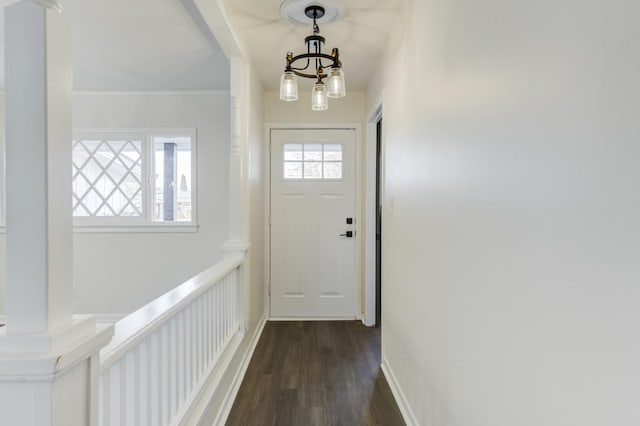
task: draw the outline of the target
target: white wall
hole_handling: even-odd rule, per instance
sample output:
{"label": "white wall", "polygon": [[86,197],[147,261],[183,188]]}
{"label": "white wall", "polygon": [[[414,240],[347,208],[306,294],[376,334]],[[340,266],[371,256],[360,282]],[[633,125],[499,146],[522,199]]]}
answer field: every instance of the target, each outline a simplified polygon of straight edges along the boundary
{"label": "white wall", "polygon": [[391,46],[384,85],[384,120],[386,144],[386,171],[383,241],[383,353],[421,425],[449,426],[640,425],[640,341],[637,334],[640,321],[640,143],[639,101],[640,97],[639,2],[616,0],[542,0],[534,2],[451,0],[408,1],[401,41]]}
{"label": "white wall", "polygon": [[279,92],[273,91],[265,91],[265,122],[270,123],[275,122],[296,123],[300,124],[311,123],[360,123],[364,122],[364,105],[366,93],[362,91],[348,91],[346,96],[342,98],[329,100],[329,109],[322,111],[315,111],[311,110],[311,98],[310,94],[311,88],[310,81],[299,81],[299,100],[294,102],[284,102],[279,99]]}
{"label": "white wall", "polygon": [[[207,408],[197,424],[213,424],[218,414],[224,407],[226,403],[233,402],[226,400],[236,384],[239,388],[242,369],[248,365],[251,345],[257,341],[260,322],[266,318],[265,303],[266,286],[265,281],[265,226],[264,203],[265,190],[264,153],[265,146],[264,133],[264,105],[263,90],[250,64],[245,64],[243,71],[247,73],[243,88],[248,95],[248,116],[243,110],[243,114],[248,120],[247,126],[248,148],[249,206],[249,236],[250,248],[248,253],[249,275],[248,326],[245,336],[229,366],[220,380],[216,390],[207,401]],[[231,404],[225,408],[231,409]]]}
{"label": "white wall", "polygon": [[200,226],[197,233],[169,234],[76,234],[74,241],[74,268],[76,288],[76,313],[129,313],[218,261],[222,256],[219,248],[228,236],[228,171],[230,136],[230,99],[228,95],[156,95],[132,94],[128,95],[74,95],[73,112],[73,127],[123,128],[197,128],[198,221]]}
{"label": "white wall", "polygon": [[[75,234],[74,244],[75,309],[76,313],[126,314],[143,305],[216,262],[223,256],[219,249],[228,236],[228,172],[230,133],[230,101],[228,95],[145,95],[141,94],[115,95],[74,95],[73,112],[74,127],[119,128],[197,128],[198,218],[200,226],[197,233],[172,234],[168,233],[133,234],[129,233],[99,234]],[[4,235],[0,235],[0,266],[5,270]],[[0,304],[3,310],[4,272],[0,280]]]}
{"label": "white wall", "polygon": [[[114,314],[126,314],[150,301],[219,260],[222,256],[219,248],[228,236],[228,174],[230,131],[230,100],[228,95],[204,95],[83,94],[73,96],[73,126],[78,127],[117,128],[197,128],[198,218],[200,226],[197,233],[169,234],[132,234],[128,233],[106,234],[74,234],[75,313]],[[4,312],[5,234],[0,234],[0,314]],[[4,128],[4,113],[0,117],[0,128]],[[4,109],[3,97],[0,108]]]}

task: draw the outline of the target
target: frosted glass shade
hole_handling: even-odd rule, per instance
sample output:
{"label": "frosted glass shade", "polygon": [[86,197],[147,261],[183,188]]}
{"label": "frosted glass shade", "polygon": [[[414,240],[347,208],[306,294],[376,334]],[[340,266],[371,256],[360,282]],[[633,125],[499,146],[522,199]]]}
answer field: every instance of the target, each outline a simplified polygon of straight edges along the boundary
{"label": "frosted glass shade", "polygon": [[311,100],[312,98],[312,110],[316,110],[316,111],[328,109],[328,102],[327,93],[325,87],[323,83],[315,83],[314,87],[313,85]]}
{"label": "frosted glass shade", "polygon": [[280,90],[280,99],[284,101],[294,101],[298,100],[298,93],[297,76],[291,71],[286,71],[281,75]]}
{"label": "frosted glass shade", "polygon": [[327,96],[333,98],[337,98],[344,97],[346,94],[344,74],[341,68],[331,68],[328,78],[327,89]]}

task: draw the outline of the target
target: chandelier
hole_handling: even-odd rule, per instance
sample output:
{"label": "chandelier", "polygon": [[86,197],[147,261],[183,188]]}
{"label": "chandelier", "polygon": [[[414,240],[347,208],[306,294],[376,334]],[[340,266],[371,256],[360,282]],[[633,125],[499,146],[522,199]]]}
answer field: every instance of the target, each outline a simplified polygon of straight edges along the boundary
{"label": "chandelier", "polygon": [[304,38],[308,52],[294,56],[292,52],[288,52],[286,56],[286,65],[280,81],[280,99],[284,101],[298,101],[298,92],[297,77],[311,78],[316,80],[313,86],[311,100],[313,110],[328,110],[328,97],[333,98],[344,97],[346,93],[345,89],[344,74],[339,56],[339,48],[333,48],[331,54],[322,53],[322,48],[325,43],[325,38],[319,35],[319,28],[316,21],[324,16],[325,10],[322,6],[312,5],[305,8],[305,14],[308,18],[313,20],[313,34]]}

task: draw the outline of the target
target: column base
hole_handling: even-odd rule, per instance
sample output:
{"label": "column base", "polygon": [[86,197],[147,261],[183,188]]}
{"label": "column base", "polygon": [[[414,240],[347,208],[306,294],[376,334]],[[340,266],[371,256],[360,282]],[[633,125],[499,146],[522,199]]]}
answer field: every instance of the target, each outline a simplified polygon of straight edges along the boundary
{"label": "column base", "polygon": [[57,352],[69,346],[87,339],[96,332],[96,324],[95,317],[88,315],[75,315],[67,325],[49,332],[39,333],[12,333],[10,323],[0,329],[0,358],[3,354],[10,353],[26,353],[30,354],[35,353],[40,354],[44,353]]}
{"label": "column base", "polygon": [[114,332],[114,325],[96,325],[94,317],[90,316],[74,316],[72,323],[61,329],[49,334],[25,335],[13,335],[7,332],[7,327],[0,328],[0,382],[14,381],[41,381],[52,380],[82,360],[96,353],[111,340]]}
{"label": "column base", "polygon": [[[26,426],[76,426],[97,425],[98,405],[98,384],[100,367],[99,352],[113,337],[114,329],[113,325],[96,325],[93,316],[74,317],[72,324],[54,333],[44,335],[13,335],[6,333],[3,326],[0,332],[0,409],[2,424]],[[35,348],[51,348],[38,353]]]}

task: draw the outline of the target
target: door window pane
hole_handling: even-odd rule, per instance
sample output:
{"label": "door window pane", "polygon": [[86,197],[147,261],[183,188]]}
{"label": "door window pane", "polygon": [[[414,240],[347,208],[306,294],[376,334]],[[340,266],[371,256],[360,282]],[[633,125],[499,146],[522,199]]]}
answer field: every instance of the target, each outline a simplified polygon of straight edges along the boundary
{"label": "door window pane", "polygon": [[322,144],[304,144],[304,161],[322,161],[323,158],[322,153]]}
{"label": "door window pane", "polygon": [[304,162],[304,179],[322,179],[322,162]]}
{"label": "door window pane", "polygon": [[284,161],[302,161],[302,144],[286,144],[284,148]]}
{"label": "door window pane", "polygon": [[323,171],[325,179],[342,179],[342,162],[325,162],[324,165],[324,171]]}
{"label": "door window pane", "polygon": [[324,161],[342,161],[342,145],[336,144],[324,144]]}
{"label": "door window pane", "polygon": [[302,162],[285,162],[284,167],[284,179],[302,179]]}
{"label": "door window pane", "polygon": [[287,180],[297,180],[306,179],[311,180],[334,179],[342,179],[342,156],[343,148],[341,144],[284,144],[284,150],[283,177]]}

